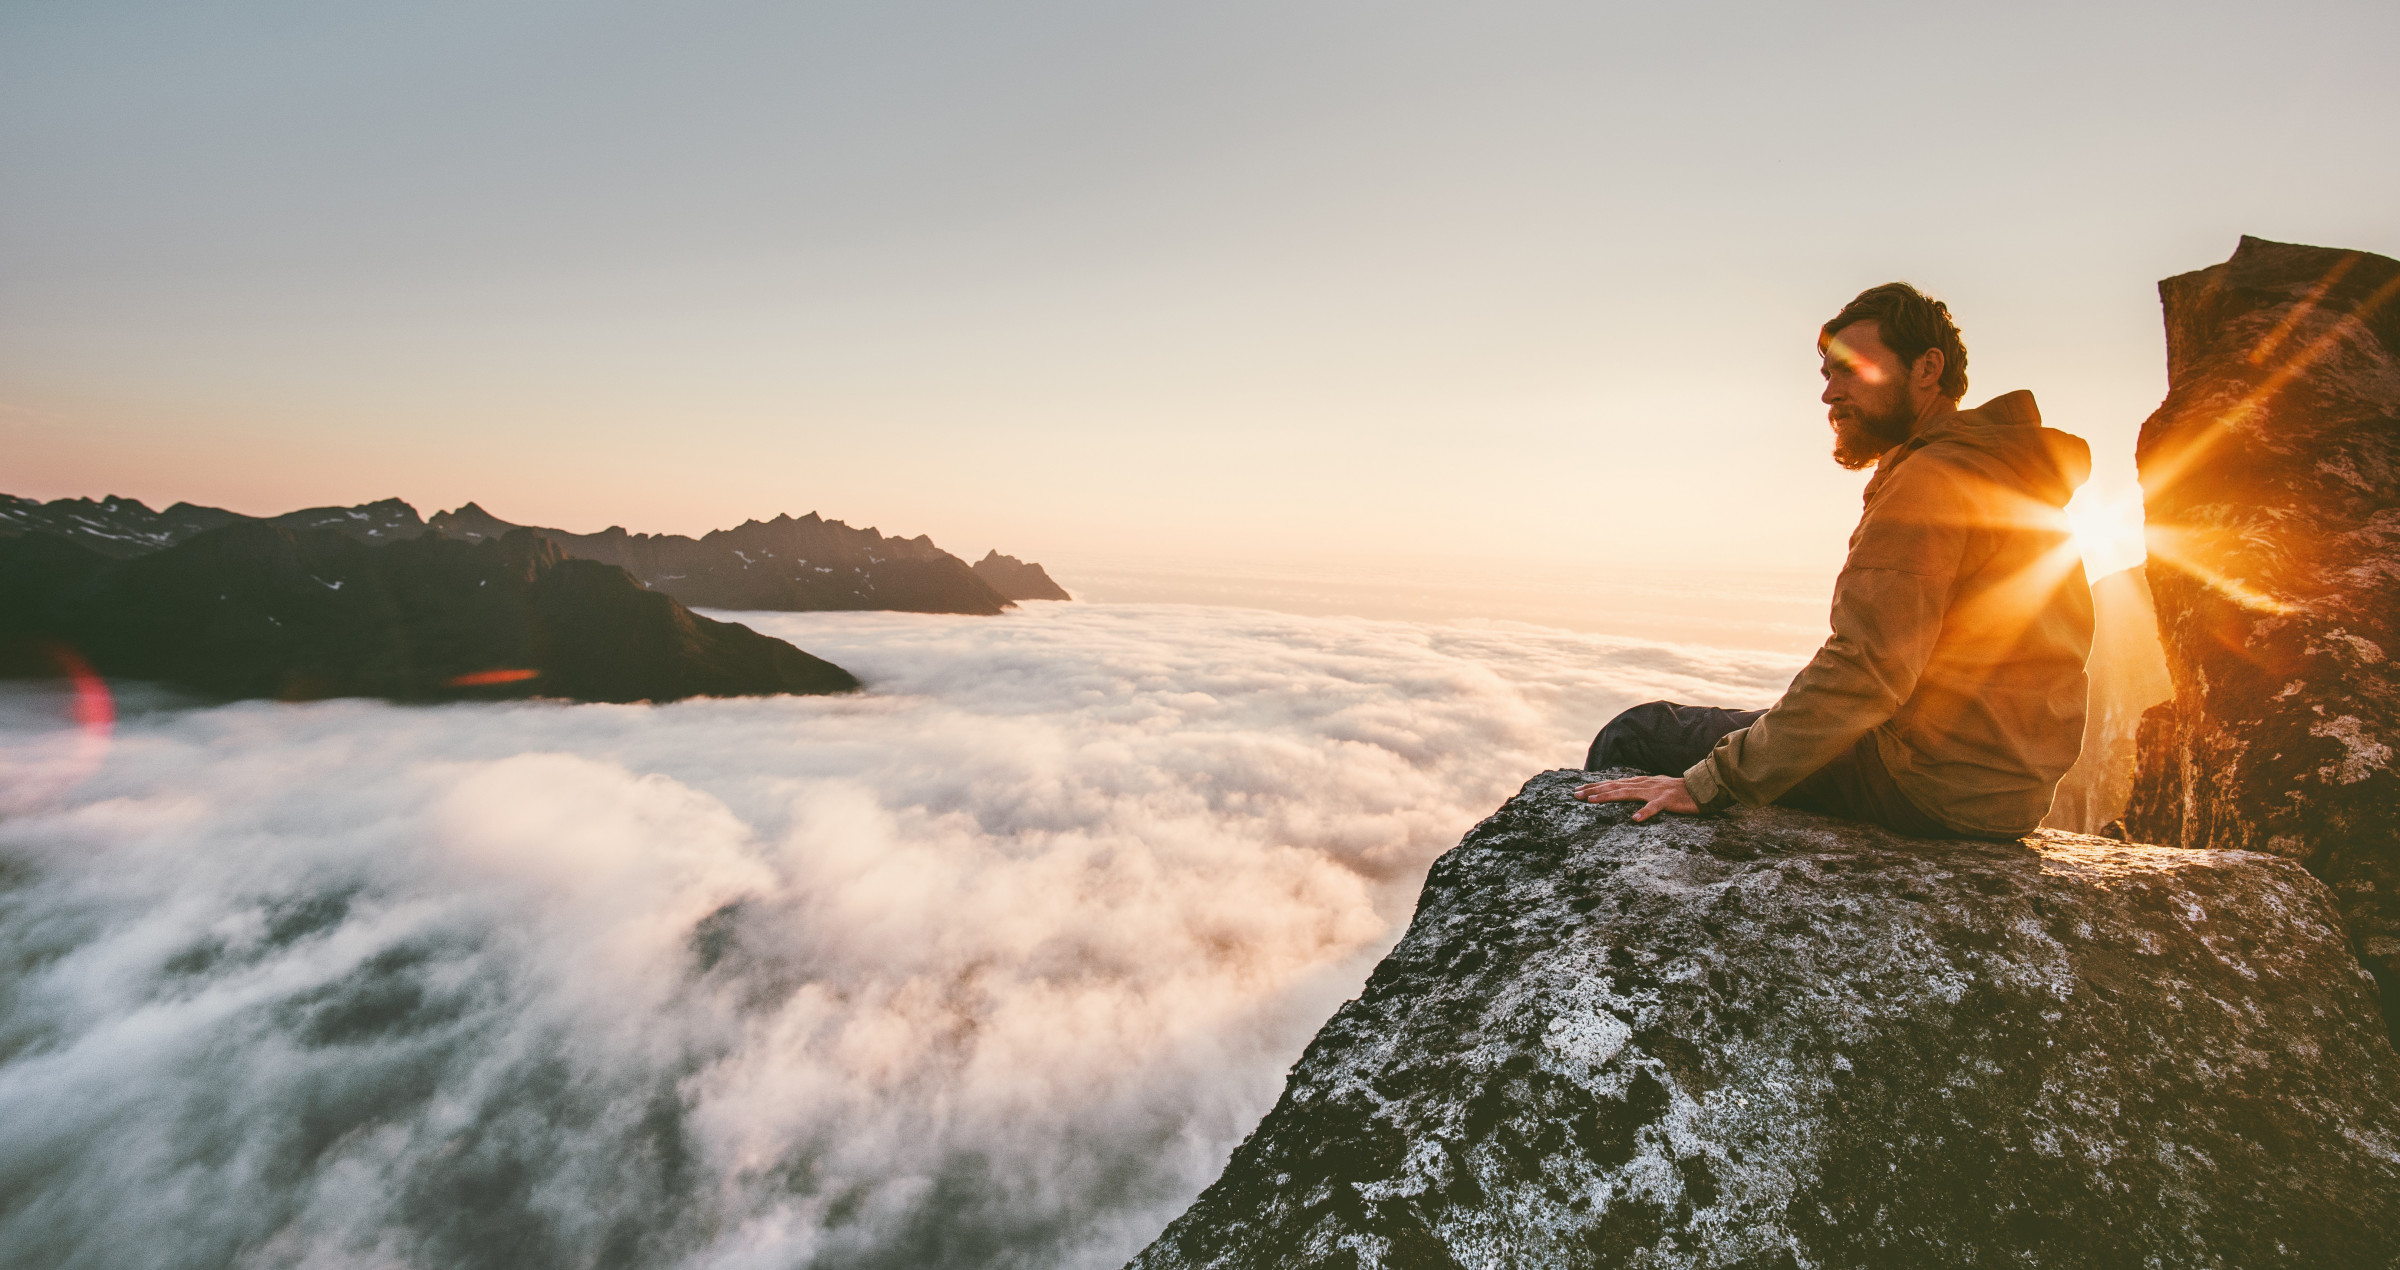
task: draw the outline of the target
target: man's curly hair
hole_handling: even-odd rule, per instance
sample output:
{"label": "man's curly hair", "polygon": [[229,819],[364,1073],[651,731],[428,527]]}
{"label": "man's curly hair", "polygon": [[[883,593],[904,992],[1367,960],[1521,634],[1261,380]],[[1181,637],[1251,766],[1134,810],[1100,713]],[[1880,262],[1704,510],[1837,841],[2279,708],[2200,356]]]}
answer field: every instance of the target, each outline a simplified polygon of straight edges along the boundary
{"label": "man's curly hair", "polygon": [[1821,353],[1834,333],[1858,321],[1876,320],[1883,344],[1897,354],[1904,367],[1912,366],[1928,349],[1940,349],[1944,355],[1944,367],[1938,388],[1943,396],[1956,403],[1967,391],[1967,354],[1959,331],[1946,305],[1903,282],[1890,282],[1863,291],[1822,327],[1816,344]]}

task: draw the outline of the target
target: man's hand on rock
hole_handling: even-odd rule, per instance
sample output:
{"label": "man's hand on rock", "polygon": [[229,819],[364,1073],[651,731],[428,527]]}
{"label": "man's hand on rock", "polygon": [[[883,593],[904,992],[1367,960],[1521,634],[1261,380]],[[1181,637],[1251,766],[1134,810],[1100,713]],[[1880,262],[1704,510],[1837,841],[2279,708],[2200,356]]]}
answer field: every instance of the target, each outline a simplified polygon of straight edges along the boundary
{"label": "man's hand on rock", "polygon": [[1610,780],[1583,785],[1574,791],[1574,798],[1593,803],[1633,801],[1646,804],[1633,813],[1632,821],[1645,822],[1662,811],[1684,814],[1697,814],[1700,809],[1683,778],[1667,776],[1646,776]]}

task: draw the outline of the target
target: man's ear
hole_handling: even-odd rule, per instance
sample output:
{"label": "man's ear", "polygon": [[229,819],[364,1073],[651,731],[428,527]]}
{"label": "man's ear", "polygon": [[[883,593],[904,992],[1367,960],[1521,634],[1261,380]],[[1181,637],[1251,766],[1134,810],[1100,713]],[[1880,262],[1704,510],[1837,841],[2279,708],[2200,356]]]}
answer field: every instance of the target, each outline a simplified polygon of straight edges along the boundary
{"label": "man's ear", "polygon": [[1946,366],[1946,353],[1938,348],[1929,348],[1917,358],[1910,370],[1910,380],[1913,387],[1932,389],[1938,387]]}

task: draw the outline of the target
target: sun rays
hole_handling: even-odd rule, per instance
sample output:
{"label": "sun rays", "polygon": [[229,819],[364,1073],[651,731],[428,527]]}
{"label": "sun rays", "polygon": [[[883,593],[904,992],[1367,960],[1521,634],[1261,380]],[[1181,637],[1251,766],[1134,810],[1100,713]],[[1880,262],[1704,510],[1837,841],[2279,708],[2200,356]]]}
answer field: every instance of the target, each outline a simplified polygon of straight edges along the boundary
{"label": "sun rays", "polygon": [[[2279,391],[2350,341],[2375,339],[2365,320],[2400,293],[2400,275],[2380,285],[2352,310],[2335,314],[2317,330],[2309,330],[2333,289],[2363,258],[2351,253],[2335,264],[2254,343],[2243,360],[2266,372],[2245,391],[2180,437],[2170,438],[2143,458],[2141,480],[2148,512],[2145,541],[2149,558],[2187,575],[2232,604],[2257,613],[2281,616],[2299,611],[2266,577],[2268,561],[2235,527],[2195,524],[2174,514],[2190,481],[2236,433],[2262,425],[2269,407]],[[2284,349],[2303,339],[2297,351],[2283,357]]]}
{"label": "sun rays", "polygon": [[2094,578],[2143,564],[2146,553],[2142,500],[2139,488],[2105,491],[2097,484],[2086,484],[2064,508],[2074,547],[2085,565],[2087,574]]}

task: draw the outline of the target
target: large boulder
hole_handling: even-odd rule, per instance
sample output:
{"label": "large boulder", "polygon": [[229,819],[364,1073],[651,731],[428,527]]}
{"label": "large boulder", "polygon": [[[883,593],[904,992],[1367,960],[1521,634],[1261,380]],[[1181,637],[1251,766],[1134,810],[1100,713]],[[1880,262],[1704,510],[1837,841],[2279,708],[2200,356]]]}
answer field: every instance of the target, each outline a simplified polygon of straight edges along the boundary
{"label": "large boulder", "polygon": [[1925,841],[1779,808],[1632,825],[1628,805],[1588,806],[1568,796],[1586,772],[1540,775],[1435,865],[1405,938],[1306,1050],[1279,1102],[1199,1201],[1132,1264],[1137,1267],[1507,1267],[2196,1266],[2385,1267],[2400,1263],[2400,1067],[2324,885],[2278,855],[2144,846],[2048,832],[2022,842]]}
{"label": "large boulder", "polygon": [[2137,450],[2152,544],[2148,570],[2175,696],[2144,719],[2127,832],[2137,840],[2266,851],[2298,860],[2332,887],[2361,959],[2382,984],[2387,1008],[2400,1003],[2400,689],[2393,658],[2400,657],[2400,263],[2378,255],[2244,239],[2229,262],[2163,281],[2170,392],[2141,430]]}

